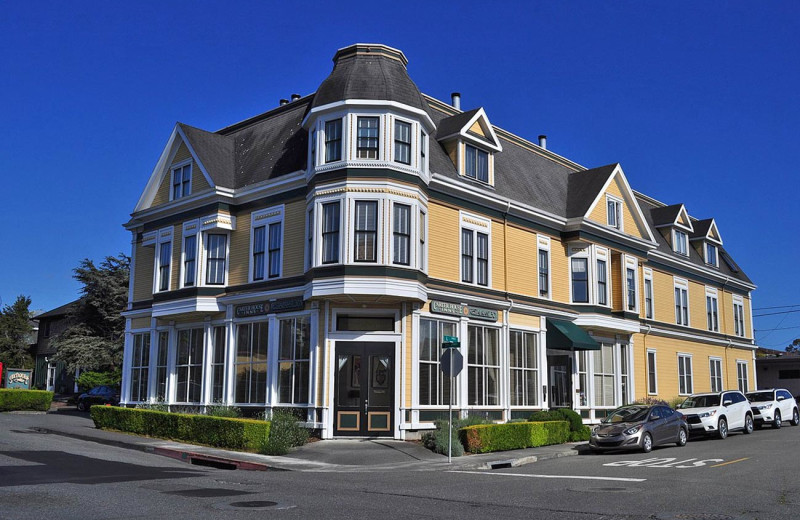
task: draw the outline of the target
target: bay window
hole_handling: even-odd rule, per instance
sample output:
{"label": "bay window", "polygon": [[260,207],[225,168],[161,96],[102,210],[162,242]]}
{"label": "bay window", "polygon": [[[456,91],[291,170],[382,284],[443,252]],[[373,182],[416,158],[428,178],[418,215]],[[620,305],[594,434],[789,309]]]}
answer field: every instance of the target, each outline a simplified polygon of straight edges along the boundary
{"label": "bay window", "polygon": [[258,403],[266,403],[266,395],[267,358],[268,348],[268,324],[264,322],[237,325],[236,344],[235,381],[235,402],[243,404]]}
{"label": "bay window", "polygon": [[605,260],[597,260],[597,305],[607,305],[607,264]]}
{"label": "bay window", "polygon": [[225,349],[226,328],[223,326],[217,326],[212,328],[211,363],[211,393],[210,397],[212,402],[218,403],[223,401],[224,397]]}
{"label": "bay window", "polygon": [[195,286],[196,274],[197,239],[197,235],[190,235],[185,237],[184,238],[184,257],[183,274],[184,272],[183,283],[184,287]]}
{"label": "bay window", "polygon": [[394,203],[393,208],[393,263],[401,265],[409,265],[411,252],[411,207],[408,205]]}
{"label": "bay window", "polygon": [[539,384],[537,338],[536,333],[512,330],[509,333],[510,395],[510,406],[539,406],[538,394]]}
{"label": "bay window", "polygon": [[397,120],[396,119],[394,127],[394,161],[407,165],[411,163],[411,124]]}
{"label": "bay window", "polygon": [[224,285],[225,279],[227,248],[227,234],[216,234],[208,233],[206,236],[206,285]]}
{"label": "bay window", "polygon": [[354,238],[354,260],[357,262],[377,262],[378,231],[378,201],[355,201]]}
{"label": "bay window", "polygon": [[379,117],[357,117],[357,158],[362,159],[378,159],[379,147]]}
{"label": "bay window", "polygon": [[203,340],[204,332],[202,328],[184,329],[178,332],[178,341],[176,355],[176,402],[185,402],[196,403],[202,400],[202,373],[204,357],[203,352]]}
{"label": "bay window", "polygon": [[[429,319],[420,319],[419,350],[419,405],[424,406],[450,405],[451,391],[450,378],[444,375],[440,368],[440,360],[442,353],[441,345],[445,335],[452,336],[457,336],[457,323],[448,321]],[[452,390],[453,403],[457,403],[457,385]]]}
{"label": "bay window", "polygon": [[499,404],[499,378],[500,370],[499,347],[499,330],[493,328],[469,325],[468,330],[468,346],[467,367],[468,389],[468,405],[490,406]]}
{"label": "bay window", "polygon": [[328,163],[342,160],[342,118],[325,122],[325,162]]}
{"label": "bay window", "polygon": [[309,403],[309,367],[311,334],[310,321],[307,316],[283,319],[279,320],[279,336],[278,359],[279,368],[278,385],[278,399],[279,403],[296,404]]}
{"label": "bay window", "polygon": [[340,202],[327,203],[322,205],[322,264],[339,263],[340,245]]}
{"label": "bay window", "polygon": [[145,401],[148,397],[148,382],[150,342],[150,333],[138,333],[133,335],[133,343],[131,363],[131,401]]}

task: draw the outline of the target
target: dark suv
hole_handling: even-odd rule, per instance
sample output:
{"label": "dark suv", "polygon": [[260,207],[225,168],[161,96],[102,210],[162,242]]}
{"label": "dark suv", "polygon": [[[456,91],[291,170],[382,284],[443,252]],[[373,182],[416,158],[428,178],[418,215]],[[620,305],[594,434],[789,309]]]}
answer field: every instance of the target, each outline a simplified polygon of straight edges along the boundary
{"label": "dark suv", "polygon": [[81,411],[88,411],[92,405],[100,404],[105,405],[105,404],[118,405],[120,396],[119,393],[119,388],[104,385],[95,387],[79,396],[77,402],[77,409]]}

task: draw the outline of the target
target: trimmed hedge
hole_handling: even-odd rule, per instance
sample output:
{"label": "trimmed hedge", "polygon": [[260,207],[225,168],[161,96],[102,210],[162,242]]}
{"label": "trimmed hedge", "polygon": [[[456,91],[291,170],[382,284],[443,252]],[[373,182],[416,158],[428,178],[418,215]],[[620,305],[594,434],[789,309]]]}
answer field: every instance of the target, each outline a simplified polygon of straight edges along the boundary
{"label": "trimmed hedge", "polygon": [[562,421],[534,422],[527,422],[500,424],[478,425],[462,428],[460,432],[462,442],[467,450],[472,453],[483,453],[527,448],[548,445],[566,443],[569,439],[569,425],[568,421]]}
{"label": "trimmed hedge", "polygon": [[97,429],[111,429],[153,437],[177,440],[223,448],[257,451],[269,437],[271,423],[264,420],[229,418],[200,415],[172,413],[152,410],[107,406],[92,406],[89,411]]}
{"label": "trimmed hedge", "polygon": [[9,411],[49,411],[53,396],[53,392],[40,390],[8,389],[0,389],[0,412]]}
{"label": "trimmed hedge", "polygon": [[570,426],[570,430],[568,442],[573,442],[588,441],[592,432],[589,427],[584,425],[581,416],[573,410],[565,408],[552,409],[554,410],[534,412],[529,419],[531,422],[554,421],[558,421],[565,420],[569,422]]}

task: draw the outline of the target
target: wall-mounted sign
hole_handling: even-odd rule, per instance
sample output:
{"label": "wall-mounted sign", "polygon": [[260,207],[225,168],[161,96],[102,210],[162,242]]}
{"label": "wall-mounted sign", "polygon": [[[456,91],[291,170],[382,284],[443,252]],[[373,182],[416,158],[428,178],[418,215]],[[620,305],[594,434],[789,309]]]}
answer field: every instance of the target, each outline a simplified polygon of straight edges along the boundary
{"label": "wall-mounted sign", "polygon": [[24,369],[6,369],[6,388],[27,389],[31,389],[32,370]]}
{"label": "wall-mounted sign", "polygon": [[497,321],[498,317],[498,311],[496,310],[465,305],[432,300],[430,307],[432,313],[445,314],[462,317],[466,317],[489,321]]}
{"label": "wall-mounted sign", "polygon": [[303,310],[304,306],[304,301],[302,297],[287,298],[253,303],[237,305],[234,312],[236,318],[243,318],[266,315],[272,313],[296,311]]}

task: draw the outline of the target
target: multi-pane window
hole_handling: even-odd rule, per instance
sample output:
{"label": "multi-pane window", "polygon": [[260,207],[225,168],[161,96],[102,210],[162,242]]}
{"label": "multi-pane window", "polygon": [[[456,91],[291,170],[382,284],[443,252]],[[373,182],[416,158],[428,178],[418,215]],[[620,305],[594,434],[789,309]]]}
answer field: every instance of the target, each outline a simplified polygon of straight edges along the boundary
{"label": "multi-pane window", "polygon": [[709,331],[719,332],[718,307],[718,301],[716,296],[706,295],[707,311],[707,327]]}
{"label": "multi-pane window", "polygon": [[312,208],[307,214],[307,241],[306,260],[308,268],[313,267],[314,260],[313,259],[313,255],[314,251],[313,247],[314,221],[314,212]]}
{"label": "multi-pane window", "polygon": [[539,402],[538,397],[539,380],[538,371],[538,359],[536,333],[511,330],[509,334],[510,395],[510,405],[515,406],[538,406]]}
{"label": "multi-pane window", "polygon": [[636,281],[635,270],[630,268],[626,268],[626,277],[627,299],[627,309],[630,311],[635,311],[636,309],[637,298],[636,291]]}
{"label": "multi-pane window", "polygon": [[180,330],[178,334],[178,342],[176,356],[176,402],[200,402],[202,398],[203,341],[203,328]]}
{"label": "multi-pane window", "polygon": [[714,244],[706,243],[706,262],[707,264],[715,267],[718,266],[718,261],[717,248]]}
{"label": "multi-pane window", "polygon": [[462,234],[461,255],[462,261],[461,265],[462,277],[462,282],[469,283],[473,283],[474,260],[473,231],[466,229],[462,229]]}
{"label": "multi-pane window", "polygon": [[158,281],[158,291],[164,291],[169,290],[170,284],[170,279],[171,259],[172,251],[171,242],[162,242],[159,246],[159,258]]}
{"label": "multi-pane window", "polygon": [[597,305],[607,305],[607,265],[605,260],[597,260]]}
{"label": "multi-pane window", "polygon": [[677,253],[688,256],[688,245],[687,234],[681,230],[675,229],[674,232],[674,251]]}
{"label": "multi-pane window", "polygon": [[572,301],[575,303],[589,303],[588,277],[588,259],[584,258],[574,258],[571,260],[572,272]]}
{"label": "multi-pane window", "polygon": [[622,204],[620,201],[608,198],[607,201],[607,222],[609,226],[619,229],[621,228],[621,220]]}
{"label": "multi-pane window", "polygon": [[308,403],[309,399],[309,370],[310,348],[310,319],[306,316],[293,318],[281,319],[279,323],[279,379],[278,398],[279,402],[295,404]]}
{"label": "multi-pane window", "polygon": [[196,234],[184,237],[184,286],[189,287],[195,285],[196,274],[197,238]]}
{"label": "multi-pane window", "polygon": [[131,401],[143,401],[147,400],[148,394],[148,375],[150,343],[150,333],[133,334],[133,345],[131,363]]}
{"label": "multi-pane window", "polygon": [[268,276],[272,278],[280,276],[281,268],[281,243],[282,239],[281,226],[281,222],[274,222],[269,225],[268,230],[269,239],[268,246],[268,264],[269,268],[268,272]]}
{"label": "multi-pane window", "polygon": [[340,238],[340,202],[327,203],[322,205],[322,264],[334,263],[338,263],[340,248],[339,244]]}
{"label": "multi-pane window", "polygon": [[403,204],[393,204],[393,263],[401,265],[410,265],[411,225],[411,207]]}
{"label": "multi-pane window", "polygon": [[744,308],[742,303],[735,302],[733,303],[734,323],[735,335],[741,337],[745,336],[744,319]]}
{"label": "multi-pane window", "polygon": [[679,388],[679,395],[688,395],[693,393],[692,370],[692,360],[690,356],[686,355],[678,355],[678,366]]}
{"label": "multi-pane window", "polygon": [[312,167],[316,165],[316,158],[317,136],[317,131],[313,130],[311,134],[311,163]]}
{"label": "multi-pane window", "polygon": [[499,329],[477,326],[468,326],[468,357],[467,361],[468,371],[468,405],[486,406],[499,404],[499,377],[500,371],[499,348]]}
{"label": "multi-pane window", "polygon": [[620,377],[621,399],[620,405],[625,405],[629,403],[630,397],[630,380],[629,367],[628,352],[629,348],[627,344],[621,344],[619,349],[620,355]]}
{"label": "multi-pane window", "polygon": [[487,234],[467,229],[462,229],[462,281],[468,283],[476,283],[479,285],[488,286],[489,266],[489,238]]}
{"label": "multi-pane window", "polygon": [[738,387],[739,391],[743,392],[747,392],[749,390],[748,377],[748,367],[747,362],[741,361],[737,361],[737,379]]}
{"label": "multi-pane window", "polygon": [[721,359],[715,358],[710,358],[709,362],[710,378],[710,384],[712,392],[720,392],[723,390],[722,385],[723,385],[722,374],[722,363]]}
{"label": "multi-pane window", "polygon": [[478,285],[487,286],[488,284],[488,270],[489,258],[488,235],[480,232],[476,232],[476,281]]}
{"label": "multi-pane window", "polygon": [[184,166],[175,168],[172,171],[172,200],[187,196],[191,193],[191,163]]}
{"label": "multi-pane window", "polygon": [[585,407],[589,405],[588,397],[589,393],[588,380],[588,357],[586,351],[577,351],[575,355],[577,365],[578,381],[578,386],[576,389],[576,395],[578,399],[578,407]]}
{"label": "multi-pane window", "polygon": [[377,258],[378,201],[355,201],[354,257],[355,261],[360,262],[375,262]]}
{"label": "multi-pane window", "polygon": [[394,150],[394,161],[409,165],[411,161],[411,124],[397,120],[395,121]]}
{"label": "multi-pane window", "polygon": [[418,263],[418,267],[421,271],[426,269],[425,245],[426,241],[426,214],[420,211],[419,216],[419,232],[418,234],[419,238]]}
{"label": "multi-pane window", "polygon": [[226,328],[222,326],[217,326],[213,328],[212,338],[211,369],[211,398],[212,402],[221,402],[224,398],[225,349],[225,340]]}
{"label": "multi-pane window", "polygon": [[483,182],[488,183],[489,181],[488,153],[468,144],[465,147],[465,175]]}
{"label": "multi-pane window", "polygon": [[425,159],[427,151],[427,135],[424,131],[420,131],[420,135],[419,152],[421,160],[420,162],[421,168],[424,168],[425,163]]}
{"label": "multi-pane window", "polygon": [[227,235],[223,234],[208,234],[206,238],[206,284],[211,285],[223,285],[225,281],[225,267],[227,251]]}
{"label": "multi-pane window", "polygon": [[647,350],[647,363],[648,385],[648,394],[657,394],[657,376],[656,351]]}
{"label": "multi-pane window", "polygon": [[[442,354],[441,344],[445,335],[452,336],[457,336],[457,323],[445,321],[428,319],[420,319],[419,360],[419,404],[425,406],[446,405],[450,404],[451,393],[450,378],[441,373],[439,360]],[[457,385],[452,390],[453,403],[457,403]]]}
{"label": "multi-pane window", "polygon": [[357,157],[361,159],[377,159],[379,148],[379,117],[358,117],[357,122]]}
{"label": "multi-pane window", "polygon": [[169,332],[163,331],[158,333],[158,346],[156,356],[156,364],[155,368],[156,372],[155,395],[157,401],[162,402],[166,400],[167,394],[167,379],[168,357]]}
{"label": "multi-pane window", "polygon": [[549,251],[542,249],[538,249],[538,283],[540,296],[544,297],[548,297],[549,293]]}
{"label": "multi-pane window", "polygon": [[613,353],[614,355],[614,346],[611,344],[601,343],[601,349],[593,352],[593,356],[594,362],[593,366],[594,390],[594,405],[600,407],[613,407],[615,404],[615,375]]}
{"label": "multi-pane window", "polygon": [[237,327],[235,401],[239,403],[266,403],[267,354],[268,348],[268,325],[265,321],[249,324],[242,324]]}
{"label": "multi-pane window", "polygon": [[253,250],[252,254],[253,264],[253,280],[264,280],[266,244],[266,226],[260,226],[253,229]]}
{"label": "multi-pane window", "polygon": [[342,118],[325,122],[325,162],[327,163],[342,160]]}
{"label": "multi-pane window", "polygon": [[676,324],[689,326],[688,301],[688,290],[683,287],[675,287],[675,296]]}
{"label": "multi-pane window", "polygon": [[644,281],[645,299],[645,319],[653,319],[653,290],[652,279],[646,277]]}

